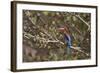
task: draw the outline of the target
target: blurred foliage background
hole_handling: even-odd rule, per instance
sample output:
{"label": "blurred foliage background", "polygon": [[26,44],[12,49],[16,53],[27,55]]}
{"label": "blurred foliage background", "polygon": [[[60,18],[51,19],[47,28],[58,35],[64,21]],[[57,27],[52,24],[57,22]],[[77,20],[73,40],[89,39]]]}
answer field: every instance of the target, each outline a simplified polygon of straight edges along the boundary
{"label": "blurred foliage background", "polygon": [[[48,61],[52,61],[69,60],[73,60],[90,59],[91,57],[91,44],[91,33],[90,35],[91,29],[91,15],[90,13],[86,13],[68,12],[63,12],[45,11],[41,11],[27,10],[23,10],[23,62],[33,62]],[[62,33],[57,30],[60,27],[64,27],[62,26],[67,26],[69,29],[71,34],[72,42],[72,46],[77,47],[78,45],[81,49],[81,51],[80,51],[73,49],[70,57],[67,57],[66,51],[65,49],[67,48],[65,43],[63,33]]]}

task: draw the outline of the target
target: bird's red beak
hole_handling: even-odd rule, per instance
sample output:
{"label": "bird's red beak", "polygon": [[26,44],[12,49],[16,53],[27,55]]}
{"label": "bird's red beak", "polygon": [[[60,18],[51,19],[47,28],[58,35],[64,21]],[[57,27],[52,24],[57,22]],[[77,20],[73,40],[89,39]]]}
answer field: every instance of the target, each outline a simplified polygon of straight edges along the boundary
{"label": "bird's red beak", "polygon": [[63,28],[59,28],[57,29],[61,32],[64,32],[65,29]]}

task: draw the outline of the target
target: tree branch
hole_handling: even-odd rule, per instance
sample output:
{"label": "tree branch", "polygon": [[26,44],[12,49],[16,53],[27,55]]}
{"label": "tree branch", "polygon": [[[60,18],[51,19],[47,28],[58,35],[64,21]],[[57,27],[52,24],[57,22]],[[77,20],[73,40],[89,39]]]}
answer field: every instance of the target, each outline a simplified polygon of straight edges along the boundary
{"label": "tree branch", "polygon": [[41,42],[52,43],[59,43],[63,45],[64,45],[64,43],[59,41],[60,40],[52,40],[46,39],[42,37],[43,38],[35,36],[34,36],[26,32],[24,32],[24,36],[27,38],[28,35],[30,37],[27,39],[31,38],[35,38],[35,39],[40,41],[41,40],[43,41]]}
{"label": "tree branch", "polygon": [[68,13],[72,15],[73,15],[79,19],[85,24],[88,26],[88,30],[90,30],[90,25],[79,15],[74,15],[76,14]]}
{"label": "tree branch", "polygon": [[86,55],[87,56],[88,56],[90,55],[81,50],[81,47],[75,47],[71,46],[72,49],[77,50],[77,51],[82,53]]}

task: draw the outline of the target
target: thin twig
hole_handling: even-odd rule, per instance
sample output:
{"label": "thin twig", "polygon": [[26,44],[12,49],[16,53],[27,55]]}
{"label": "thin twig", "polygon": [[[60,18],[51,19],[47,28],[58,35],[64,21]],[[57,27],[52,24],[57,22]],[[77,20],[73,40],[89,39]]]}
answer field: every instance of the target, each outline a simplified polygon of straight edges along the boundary
{"label": "thin twig", "polygon": [[87,56],[89,56],[89,54],[85,53],[82,49],[81,51],[81,47],[75,47],[71,46],[71,48],[80,52],[86,55]]}

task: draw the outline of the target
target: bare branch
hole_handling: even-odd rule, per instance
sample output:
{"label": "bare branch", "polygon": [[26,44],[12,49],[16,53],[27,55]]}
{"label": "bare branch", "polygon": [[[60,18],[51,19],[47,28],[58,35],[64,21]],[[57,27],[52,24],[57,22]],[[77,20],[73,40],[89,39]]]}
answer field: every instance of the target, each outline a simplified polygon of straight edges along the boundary
{"label": "bare branch", "polygon": [[79,19],[85,24],[88,26],[88,30],[90,30],[90,25],[79,15],[74,15],[76,14],[68,13],[72,15],[73,15]]}
{"label": "bare branch", "polygon": [[37,40],[42,40],[42,42],[51,43],[49,42],[54,43],[59,43],[63,45],[64,45],[64,43],[58,40],[52,40],[46,39],[42,37],[43,38],[35,36],[34,36],[26,32],[24,32],[24,36],[27,38],[28,35],[30,37],[27,39],[31,38],[35,38]]}
{"label": "bare branch", "polygon": [[78,18],[84,23],[88,26],[88,30],[90,30],[90,26],[84,19],[79,16],[81,15],[74,15]]}
{"label": "bare branch", "polygon": [[75,47],[71,46],[72,49],[77,50],[77,51],[82,53],[86,55],[87,56],[88,56],[90,55],[81,50],[81,47]]}

